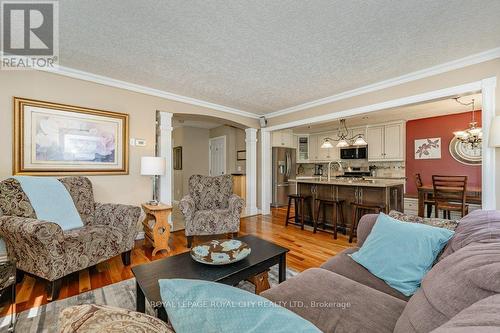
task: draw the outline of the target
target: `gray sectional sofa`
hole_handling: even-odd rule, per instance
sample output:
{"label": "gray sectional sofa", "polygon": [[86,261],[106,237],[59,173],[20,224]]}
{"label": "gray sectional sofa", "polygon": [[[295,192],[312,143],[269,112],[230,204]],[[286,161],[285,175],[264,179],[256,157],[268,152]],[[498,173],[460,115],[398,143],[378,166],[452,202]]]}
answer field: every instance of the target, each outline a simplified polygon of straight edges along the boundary
{"label": "gray sectional sofa", "polygon": [[[425,332],[448,333],[475,332],[500,332],[500,211],[474,211],[459,221],[454,235],[438,258],[434,266],[425,277],[419,290],[410,299],[389,286],[353,260],[347,254],[357,251],[358,248],[351,248],[333,257],[318,268],[309,269],[260,295],[284,306],[310,321],[324,332],[393,332],[398,333]],[[360,248],[376,222],[377,215],[364,215],[360,222],[357,233]]]}

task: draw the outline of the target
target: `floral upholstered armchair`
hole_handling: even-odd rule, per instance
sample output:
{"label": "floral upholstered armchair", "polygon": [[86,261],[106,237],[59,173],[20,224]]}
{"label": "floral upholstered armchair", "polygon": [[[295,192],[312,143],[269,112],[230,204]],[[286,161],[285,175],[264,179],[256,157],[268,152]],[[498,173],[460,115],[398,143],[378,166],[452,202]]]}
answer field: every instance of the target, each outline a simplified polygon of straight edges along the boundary
{"label": "floral upholstered armchair", "polygon": [[[72,199],[84,225],[80,228],[64,231],[55,223],[38,219],[28,197],[17,180],[13,178],[8,178],[0,182],[0,236],[5,241],[9,258],[15,259],[18,273],[26,272],[49,281],[49,301],[57,298],[61,278],[71,273],[76,272],[121,254],[124,265],[130,265],[130,252],[133,247],[138,230],[137,225],[140,214],[140,207],[117,204],[110,204],[94,203],[92,184],[87,177],[69,177],[59,179],[64,184]],[[57,210],[57,202],[53,207]]]}
{"label": "floral upholstered armchair", "polygon": [[187,195],[180,201],[180,208],[185,218],[185,232],[189,248],[192,244],[193,236],[223,234],[230,233],[235,236],[238,232],[240,227],[240,217],[244,204],[244,200],[233,193],[231,175],[225,175],[213,177],[198,175],[194,175],[189,178],[189,195]]}

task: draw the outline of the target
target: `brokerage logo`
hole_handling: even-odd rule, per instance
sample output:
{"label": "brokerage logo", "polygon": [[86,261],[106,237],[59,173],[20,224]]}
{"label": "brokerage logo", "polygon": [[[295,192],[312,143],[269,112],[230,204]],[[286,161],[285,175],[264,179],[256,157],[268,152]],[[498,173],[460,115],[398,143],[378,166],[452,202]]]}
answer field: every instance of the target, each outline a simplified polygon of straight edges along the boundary
{"label": "brokerage logo", "polygon": [[58,1],[1,1],[1,52],[1,56],[0,69],[7,70],[36,69],[48,69],[57,67],[59,54],[58,53]]}

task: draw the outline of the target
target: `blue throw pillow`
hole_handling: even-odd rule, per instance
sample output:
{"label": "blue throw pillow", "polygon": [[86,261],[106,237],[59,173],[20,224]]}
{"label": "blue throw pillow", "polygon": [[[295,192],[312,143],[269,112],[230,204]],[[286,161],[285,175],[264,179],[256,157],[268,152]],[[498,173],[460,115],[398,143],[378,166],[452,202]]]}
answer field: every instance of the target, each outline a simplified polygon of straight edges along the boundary
{"label": "blue throw pillow", "polygon": [[350,255],[352,259],[367,269],[373,274],[383,280],[390,286],[407,296],[414,294],[419,287],[422,279],[431,268],[437,256],[455,232],[449,230],[416,223],[402,223],[382,213],[378,218],[372,230],[360,250]]}
{"label": "blue throw pillow", "polygon": [[190,333],[201,332],[205,333],[262,332],[321,332],[313,324],[290,311],[262,297],[234,287],[218,283],[198,280],[180,279],[159,279],[161,297],[172,325],[177,333]]}

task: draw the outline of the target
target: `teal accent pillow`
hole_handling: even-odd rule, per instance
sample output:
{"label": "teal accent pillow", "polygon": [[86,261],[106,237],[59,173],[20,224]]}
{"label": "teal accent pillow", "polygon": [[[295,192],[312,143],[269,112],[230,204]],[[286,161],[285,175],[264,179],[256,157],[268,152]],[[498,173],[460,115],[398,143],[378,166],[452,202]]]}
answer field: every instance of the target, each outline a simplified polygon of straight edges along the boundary
{"label": "teal accent pillow", "polygon": [[424,224],[412,223],[402,223],[382,213],[380,213],[374,226],[361,248],[356,252],[350,255],[352,259],[367,269],[373,274],[383,280],[390,286],[408,297],[414,294],[419,287],[422,279],[431,268],[438,255],[455,232],[447,229],[429,226]]}
{"label": "teal accent pillow", "polygon": [[282,333],[289,332],[321,332],[316,326],[294,313],[262,297],[237,288],[219,283],[198,280],[180,279],[159,279],[161,297],[171,323],[177,333],[190,333],[201,332],[205,333],[264,332]]}

